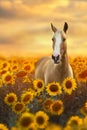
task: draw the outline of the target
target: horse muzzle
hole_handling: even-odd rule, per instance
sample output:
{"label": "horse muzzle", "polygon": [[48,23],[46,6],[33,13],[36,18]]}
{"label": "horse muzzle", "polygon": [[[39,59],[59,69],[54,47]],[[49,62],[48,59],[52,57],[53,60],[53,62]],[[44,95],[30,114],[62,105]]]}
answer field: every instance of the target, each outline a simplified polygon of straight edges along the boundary
{"label": "horse muzzle", "polygon": [[52,55],[52,59],[53,59],[55,64],[58,64],[60,61],[60,55],[56,56]]}

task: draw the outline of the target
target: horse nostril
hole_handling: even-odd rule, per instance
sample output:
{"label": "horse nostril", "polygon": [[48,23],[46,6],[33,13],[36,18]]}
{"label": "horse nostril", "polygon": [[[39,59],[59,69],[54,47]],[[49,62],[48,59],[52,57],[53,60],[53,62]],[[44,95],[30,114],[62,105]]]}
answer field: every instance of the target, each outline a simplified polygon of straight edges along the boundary
{"label": "horse nostril", "polygon": [[60,55],[55,56],[53,55],[52,54],[52,58],[56,64],[57,63],[58,63],[60,59]]}
{"label": "horse nostril", "polygon": [[60,56],[59,54],[57,57],[57,60],[59,60]]}
{"label": "horse nostril", "polygon": [[56,59],[55,58],[52,54],[52,59]]}

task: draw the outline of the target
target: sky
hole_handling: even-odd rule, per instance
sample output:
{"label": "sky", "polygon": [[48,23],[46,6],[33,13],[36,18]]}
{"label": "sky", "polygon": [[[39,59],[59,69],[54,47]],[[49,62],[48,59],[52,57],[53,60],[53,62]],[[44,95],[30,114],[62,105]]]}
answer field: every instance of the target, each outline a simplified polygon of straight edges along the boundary
{"label": "sky", "polygon": [[64,22],[67,22],[69,27],[67,33],[67,44],[68,52],[69,56],[80,55],[87,56],[87,1],[85,0],[0,0],[0,55],[7,56],[29,56],[27,57],[36,56],[40,55],[38,56],[48,55],[52,54],[52,40],[53,32],[52,32],[50,24],[52,23],[59,29],[63,29]]}

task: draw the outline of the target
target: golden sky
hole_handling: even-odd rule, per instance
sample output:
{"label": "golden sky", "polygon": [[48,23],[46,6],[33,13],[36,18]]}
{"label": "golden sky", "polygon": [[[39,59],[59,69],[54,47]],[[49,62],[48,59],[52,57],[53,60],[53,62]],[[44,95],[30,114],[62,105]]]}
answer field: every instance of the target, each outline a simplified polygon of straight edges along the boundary
{"label": "golden sky", "polygon": [[0,0],[0,55],[9,56],[14,55],[14,56],[18,55],[19,56],[30,56],[43,55],[47,55],[52,53],[52,43],[51,38],[52,40],[53,33],[50,26],[51,21],[57,28],[62,29],[65,21],[67,21],[69,28],[67,34],[67,38],[68,54],[71,55],[83,55],[87,56],[87,1],[85,0]]}

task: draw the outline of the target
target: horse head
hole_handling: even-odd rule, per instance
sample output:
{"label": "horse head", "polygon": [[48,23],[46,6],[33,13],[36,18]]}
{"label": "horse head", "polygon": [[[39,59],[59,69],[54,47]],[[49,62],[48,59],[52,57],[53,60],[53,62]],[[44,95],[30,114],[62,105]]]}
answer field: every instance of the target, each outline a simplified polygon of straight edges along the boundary
{"label": "horse head", "polygon": [[68,24],[65,22],[63,29],[64,30],[61,30],[57,29],[51,22],[51,26],[52,30],[54,33],[53,38],[52,36],[53,46],[52,44],[53,50],[52,59],[53,59],[55,64],[58,64],[59,63],[66,52],[67,50],[66,41],[65,43],[66,39],[66,32],[68,28]]}

